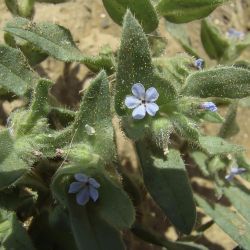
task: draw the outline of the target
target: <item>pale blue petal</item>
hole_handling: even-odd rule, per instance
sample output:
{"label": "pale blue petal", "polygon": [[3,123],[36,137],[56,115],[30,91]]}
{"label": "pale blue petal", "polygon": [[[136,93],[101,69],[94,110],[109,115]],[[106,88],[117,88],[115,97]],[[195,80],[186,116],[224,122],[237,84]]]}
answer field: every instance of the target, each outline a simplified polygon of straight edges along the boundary
{"label": "pale blue petal", "polygon": [[234,177],[234,175],[233,174],[229,174],[225,176],[225,179],[229,181],[232,181]]}
{"label": "pale blue petal", "polygon": [[130,109],[136,108],[137,106],[141,104],[141,102],[137,97],[133,96],[127,96],[125,100],[125,105]]}
{"label": "pale blue petal", "polygon": [[81,173],[77,173],[79,174],[75,174],[74,176],[76,180],[83,183],[87,183],[88,181],[88,176],[85,175]]}
{"label": "pale blue petal", "polygon": [[140,83],[137,83],[132,86],[132,91],[133,95],[139,99],[143,99],[144,101],[145,95],[145,90],[144,86]]}
{"label": "pale blue petal", "polygon": [[89,200],[89,191],[88,187],[86,187],[80,191],[76,196],[76,200],[78,204],[84,206]]}
{"label": "pale blue petal", "polygon": [[146,109],[147,113],[151,116],[155,116],[156,112],[159,110],[159,106],[155,103],[146,103]]}
{"label": "pale blue petal", "polygon": [[93,187],[98,188],[100,187],[100,184],[93,178],[89,178],[89,182]]}
{"label": "pale blue petal", "polygon": [[139,120],[139,119],[143,119],[144,118],[146,114],[146,110],[145,105],[141,105],[139,106],[133,110],[132,115],[133,118]]}
{"label": "pale blue petal", "polygon": [[98,199],[99,195],[98,191],[93,187],[91,186],[89,186],[89,195],[94,202]]}
{"label": "pale blue petal", "polygon": [[147,89],[145,96],[146,103],[147,102],[153,102],[157,100],[159,96],[159,94],[155,88],[153,87],[149,87],[151,88]]}
{"label": "pale blue petal", "polygon": [[237,175],[235,174],[240,174],[246,172],[246,169],[244,168],[232,167],[231,169],[231,173]]}
{"label": "pale blue petal", "polygon": [[217,110],[217,109],[216,105],[212,102],[205,102],[200,106],[204,109],[209,110],[213,112],[216,112]]}
{"label": "pale blue petal", "polygon": [[83,186],[84,184],[80,182],[74,182],[70,184],[69,188],[68,193],[75,193],[79,192],[82,187],[83,189]]}

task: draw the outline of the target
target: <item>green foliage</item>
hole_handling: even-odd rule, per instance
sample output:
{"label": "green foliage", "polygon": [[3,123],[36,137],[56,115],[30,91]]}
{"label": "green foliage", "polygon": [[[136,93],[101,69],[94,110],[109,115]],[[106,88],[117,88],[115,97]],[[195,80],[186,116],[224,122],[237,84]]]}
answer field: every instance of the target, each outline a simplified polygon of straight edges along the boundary
{"label": "green foliage", "polygon": [[111,17],[117,24],[122,25],[123,19],[124,16],[128,8],[131,12],[131,13],[135,15],[136,19],[140,22],[145,32],[149,32],[148,33],[153,31],[157,28],[158,24],[158,18],[155,10],[153,6],[150,1],[151,0],[139,0],[135,1],[131,0],[126,1],[122,0],[103,0],[103,3],[107,11]]}
{"label": "green foliage", "polygon": [[182,0],[161,0],[157,5],[157,11],[169,21],[175,23],[184,23],[188,22],[208,16],[211,12],[219,6],[229,1],[227,0],[189,0],[188,3],[186,1]]}
{"label": "green foliage", "polygon": [[199,142],[202,148],[204,148],[208,153],[212,155],[219,154],[238,153],[244,151],[244,148],[238,145],[232,144],[231,144],[222,139],[222,138],[210,136],[200,136],[199,138]]}
{"label": "green foliage", "polygon": [[149,150],[148,150],[143,142],[138,142],[136,145],[143,172],[144,181],[147,188],[152,197],[161,208],[177,229],[183,233],[188,234],[191,232],[196,220],[196,212],[191,189],[188,179],[184,164],[177,150],[170,150],[167,155],[167,159],[155,158]]}
{"label": "green foliage", "polygon": [[115,105],[117,113],[121,115],[125,113],[124,101],[126,96],[127,95],[131,94],[131,88],[133,84],[139,82],[143,84],[145,88],[154,86],[161,94],[158,100],[157,99],[157,104],[160,105],[168,101],[175,99],[176,95],[176,91],[172,85],[169,81],[163,78],[157,73],[153,67],[150,54],[148,42],[146,37],[141,27],[137,21],[130,12],[127,12],[125,16],[124,21],[123,31],[120,50],[119,51],[118,62],[117,77],[115,99]]}
{"label": "green foliage", "polygon": [[21,249],[34,250],[34,248],[30,239],[26,231],[22,226],[20,222],[17,219],[15,214],[2,209],[0,209],[0,235],[1,249],[5,250],[12,249]]}
{"label": "green foliage", "polygon": [[182,90],[183,95],[202,97],[202,98],[213,97],[219,97],[236,99],[237,98],[242,98],[250,95],[250,87],[249,83],[250,71],[241,68],[229,67],[219,67],[211,69],[197,72],[189,75]]}
{"label": "green foliage", "polygon": [[22,17],[29,18],[32,16],[34,10],[33,6],[34,7],[35,0],[5,0],[6,5],[9,10],[12,14],[16,16],[17,15]]}
{"label": "green foliage", "polygon": [[[12,48],[5,45],[0,45],[0,55],[1,53],[0,62],[0,87],[4,90],[15,94],[21,96],[25,94],[33,88],[38,79],[38,75],[31,69],[22,53],[18,50]],[[18,64],[15,62],[19,62]]]}
{"label": "green foliage", "polygon": [[83,63],[93,71],[97,71],[101,68],[105,68],[112,71],[113,64],[110,57],[105,56],[89,57],[82,54],[76,46],[70,33],[67,29],[61,26],[55,24],[47,23],[36,23],[20,17],[17,17],[7,23],[4,30],[15,36],[19,37],[26,40],[35,46],[43,52],[60,60],[67,62],[79,62]]}
{"label": "green foliage", "polygon": [[248,221],[247,221],[239,214],[234,212],[228,207],[223,206],[218,203],[212,203],[203,198],[199,196],[195,196],[196,200],[199,206],[203,209],[205,213],[209,215],[219,226],[224,231],[235,241],[241,246],[239,247],[245,248],[247,249],[250,243],[250,237],[248,233],[250,229],[250,225]]}

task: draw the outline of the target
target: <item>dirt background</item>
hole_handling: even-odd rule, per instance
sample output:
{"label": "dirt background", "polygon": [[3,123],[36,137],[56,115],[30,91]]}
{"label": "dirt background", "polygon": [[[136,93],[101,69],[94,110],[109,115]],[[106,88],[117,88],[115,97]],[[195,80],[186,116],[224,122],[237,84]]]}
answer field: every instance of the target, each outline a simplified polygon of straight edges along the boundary
{"label": "dirt background", "polygon": [[[73,0],[66,3],[54,5],[55,4],[48,4],[36,3],[34,21],[47,21],[62,25],[70,30],[75,41],[80,50],[89,55],[97,55],[101,47],[108,44],[115,52],[119,46],[119,41],[121,33],[121,28],[112,21],[107,14],[102,4],[102,0]],[[41,75],[48,77],[56,83],[53,89],[54,93],[58,96],[61,102],[72,108],[76,108],[79,102],[80,96],[79,92],[92,76],[84,65],[73,64],[65,66],[63,62],[57,61],[52,58],[48,58],[40,66],[36,68]],[[212,20],[225,32],[230,26],[245,32],[250,30],[250,1],[236,0],[228,4],[217,9],[211,16]],[[201,242],[208,246],[212,250],[232,250],[236,245],[220,228],[215,225],[205,232],[205,236]],[[239,134],[230,140],[242,144],[246,149],[246,154],[250,160],[250,143],[249,139],[250,133],[250,109],[243,107],[239,108],[238,120],[241,130]],[[215,65],[214,61],[209,60],[203,50],[199,36],[199,21],[188,23],[188,29],[193,45],[199,52],[202,57],[206,59],[208,66]],[[166,32],[164,20],[162,18],[159,28],[159,34],[165,38],[168,44],[165,53],[168,56],[174,56],[175,54],[183,51],[179,44]],[[118,144],[124,160],[130,159],[136,163],[136,158],[133,154],[133,145],[121,136],[119,136]],[[132,250],[147,249],[158,249],[158,247],[154,247],[144,243],[128,233],[126,237],[127,248]],[[2,28],[5,22],[12,17],[6,8],[3,0],[0,0],[0,29]],[[161,228],[165,227],[165,219],[157,212],[148,219],[152,221],[153,228]],[[21,104],[18,102],[10,103],[6,101],[2,105],[6,115],[14,108]],[[174,239],[178,236],[172,227],[168,227],[166,234],[169,238]],[[211,134],[215,134],[218,128],[214,126],[208,126],[204,129]],[[250,59],[250,51],[245,51],[240,58],[246,59]],[[0,30],[0,43],[3,42],[3,32]],[[208,218],[203,219],[208,221]]]}

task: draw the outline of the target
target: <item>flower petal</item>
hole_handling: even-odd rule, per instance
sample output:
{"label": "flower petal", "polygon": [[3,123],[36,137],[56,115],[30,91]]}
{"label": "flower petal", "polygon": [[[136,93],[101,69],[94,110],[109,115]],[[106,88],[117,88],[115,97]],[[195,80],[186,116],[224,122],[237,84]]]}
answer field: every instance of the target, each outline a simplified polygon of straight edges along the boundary
{"label": "flower petal", "polygon": [[85,183],[89,182],[88,181],[88,176],[85,175],[81,173],[78,173],[74,175],[75,179],[80,182]]}
{"label": "flower petal", "polygon": [[90,185],[94,187],[95,188],[99,188],[100,186],[100,184],[93,178],[89,178],[89,181]]}
{"label": "flower petal", "polygon": [[83,187],[84,184],[80,182],[72,182],[69,187],[68,193],[76,193],[80,191]]}
{"label": "flower petal", "polygon": [[98,191],[93,187],[91,186],[89,186],[89,195],[94,202],[98,199],[99,195]]}
{"label": "flower petal", "polygon": [[225,179],[228,181],[232,181],[234,177],[234,175],[233,174],[229,174],[225,176]]}
{"label": "flower petal", "polygon": [[147,113],[151,116],[155,116],[156,112],[159,110],[159,106],[155,103],[146,103],[146,109]]}
{"label": "flower petal", "polygon": [[146,110],[145,105],[144,106],[143,104],[139,106],[134,109],[132,113],[132,117],[135,119],[140,120],[138,119],[142,119],[144,118],[146,114]]}
{"label": "flower petal", "polygon": [[127,108],[132,109],[136,107],[141,104],[141,102],[137,97],[133,96],[127,96],[125,100],[125,106],[126,104]]}
{"label": "flower petal", "polygon": [[77,192],[76,199],[77,203],[80,205],[84,206],[89,200],[89,191],[88,187],[86,187],[83,189],[78,193]]}
{"label": "flower petal", "polygon": [[147,102],[153,102],[157,100],[159,96],[159,94],[155,88],[153,87],[149,87],[151,88],[147,89],[145,96],[146,103]]}
{"label": "flower petal", "polygon": [[132,92],[134,96],[141,100],[143,99],[144,101],[145,95],[145,90],[144,86],[140,83],[137,83],[133,85],[132,88]]}

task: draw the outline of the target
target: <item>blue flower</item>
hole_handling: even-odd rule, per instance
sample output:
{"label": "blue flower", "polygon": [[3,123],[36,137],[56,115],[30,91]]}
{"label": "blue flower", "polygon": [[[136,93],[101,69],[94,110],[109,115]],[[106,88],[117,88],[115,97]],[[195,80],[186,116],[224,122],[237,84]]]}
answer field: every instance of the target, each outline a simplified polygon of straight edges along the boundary
{"label": "blue flower", "polygon": [[69,188],[68,193],[73,194],[71,193],[76,193],[76,200],[78,204],[83,206],[89,201],[90,197],[94,202],[98,200],[99,194],[97,190],[100,186],[100,184],[93,178],[92,178],[80,173],[76,174],[74,176],[77,181],[78,182],[73,182],[71,183]]}
{"label": "blue flower", "polygon": [[200,107],[203,109],[209,110],[213,112],[216,112],[217,110],[217,106],[212,102],[206,102],[202,103]]}
{"label": "blue flower", "polygon": [[204,67],[204,60],[199,58],[200,59],[195,60],[194,64],[195,66],[198,70],[202,70]]}
{"label": "blue flower", "polygon": [[145,117],[146,113],[147,113],[151,116],[155,116],[156,112],[159,110],[159,106],[154,102],[159,98],[159,94],[157,91],[154,87],[150,87],[146,92],[145,89],[143,85],[139,83],[137,83],[133,85],[131,91],[132,89],[133,96],[127,96],[125,100],[125,105],[130,109],[134,109],[132,113],[132,117],[137,120],[142,119]]}
{"label": "blue flower", "polygon": [[239,168],[236,166],[237,167],[232,167],[228,175],[225,176],[225,179],[229,181],[232,181],[235,176],[238,175],[242,174],[242,173],[246,172],[246,169],[244,168]]}
{"label": "blue flower", "polygon": [[227,36],[231,39],[240,39],[240,40],[244,39],[245,35],[245,34],[244,32],[238,31],[235,29],[234,28],[230,28],[227,32]]}

